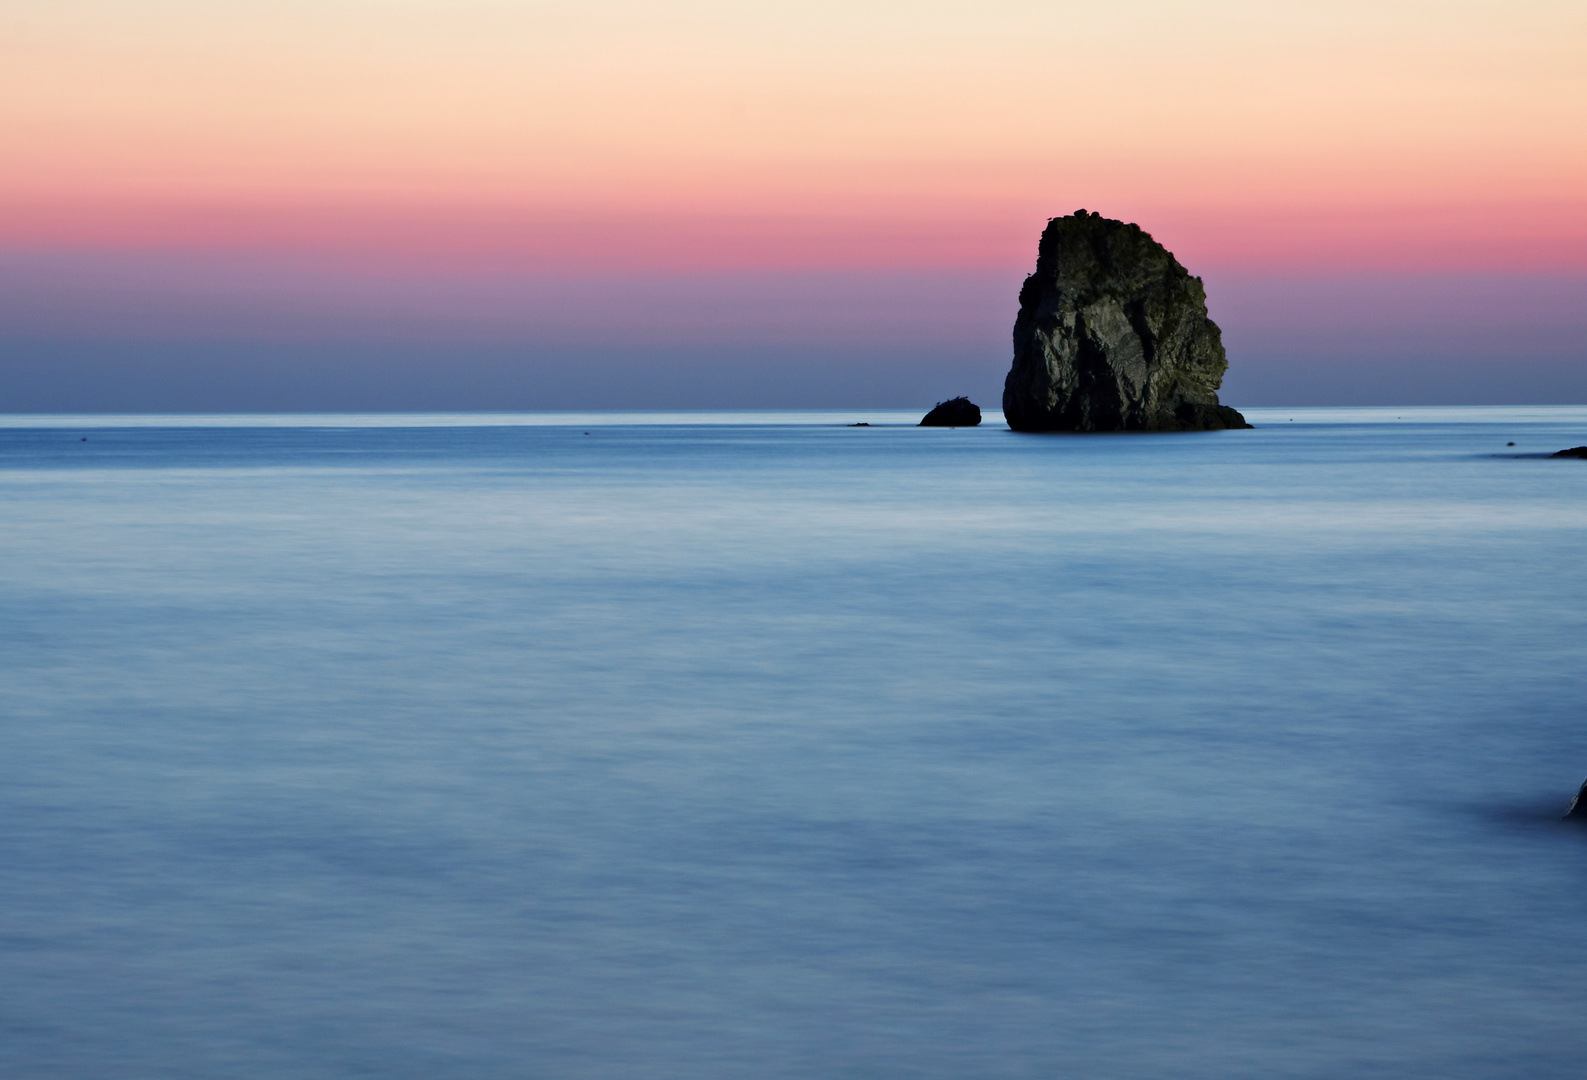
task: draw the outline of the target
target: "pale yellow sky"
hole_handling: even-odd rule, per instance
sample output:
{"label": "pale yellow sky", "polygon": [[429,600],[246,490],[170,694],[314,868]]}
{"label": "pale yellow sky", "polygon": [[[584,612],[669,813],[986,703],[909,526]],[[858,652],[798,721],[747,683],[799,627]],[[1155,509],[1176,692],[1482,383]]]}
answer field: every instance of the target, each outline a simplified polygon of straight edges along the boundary
{"label": "pale yellow sky", "polygon": [[562,214],[647,213],[999,216],[1067,200],[1296,212],[1318,207],[1516,207],[1536,220],[1580,213],[1587,188],[1587,4],[1554,0],[1495,3],[1255,3],[813,2],[777,5],[682,2],[509,3],[468,0],[213,2],[186,0],[0,0],[0,212],[11,224],[43,205],[114,216],[118,207],[359,201],[444,207],[515,206]]}

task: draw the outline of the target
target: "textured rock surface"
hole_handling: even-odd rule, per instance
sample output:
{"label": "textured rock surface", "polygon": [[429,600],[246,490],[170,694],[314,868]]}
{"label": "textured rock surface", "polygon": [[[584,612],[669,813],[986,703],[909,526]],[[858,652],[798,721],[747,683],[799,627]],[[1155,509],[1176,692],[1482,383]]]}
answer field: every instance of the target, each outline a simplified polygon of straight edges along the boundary
{"label": "textured rock surface", "polygon": [[958,397],[938,404],[927,413],[918,426],[972,427],[980,424],[982,417],[980,408],[965,397]]}
{"label": "textured rock surface", "polygon": [[1220,330],[1208,317],[1202,283],[1140,227],[1083,211],[1050,221],[1041,238],[1036,271],[1024,281],[1014,333],[1014,361],[1005,383],[1003,406],[1009,427],[1024,431],[1172,431],[1249,427],[1239,412],[1218,403],[1217,390],[1227,366]]}

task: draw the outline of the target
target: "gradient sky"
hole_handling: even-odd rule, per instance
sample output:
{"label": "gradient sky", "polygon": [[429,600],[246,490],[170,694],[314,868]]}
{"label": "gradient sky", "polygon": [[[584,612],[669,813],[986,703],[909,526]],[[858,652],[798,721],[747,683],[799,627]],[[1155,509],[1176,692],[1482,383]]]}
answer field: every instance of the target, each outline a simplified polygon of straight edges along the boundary
{"label": "gradient sky", "polygon": [[1007,363],[1015,292],[1045,218],[1083,206],[1142,224],[1201,276],[1232,352],[1229,390],[1266,401],[1395,398],[1587,401],[1587,6],[1574,2],[1266,3],[809,2],[771,6],[703,0],[512,3],[477,0],[141,0],[0,0],[0,408],[353,408],[912,404],[963,390],[994,399]]}

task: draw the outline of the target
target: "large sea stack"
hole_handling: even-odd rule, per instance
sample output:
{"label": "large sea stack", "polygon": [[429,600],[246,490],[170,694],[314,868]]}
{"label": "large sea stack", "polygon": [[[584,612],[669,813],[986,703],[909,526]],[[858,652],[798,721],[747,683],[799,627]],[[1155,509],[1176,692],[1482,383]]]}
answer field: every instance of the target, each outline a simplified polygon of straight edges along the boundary
{"label": "large sea stack", "polygon": [[1009,427],[1021,431],[1179,431],[1250,427],[1239,412],[1218,402],[1217,392],[1227,365],[1219,328],[1208,317],[1203,285],[1141,227],[1080,210],[1070,216],[1051,219],[1041,237],[1036,271],[1025,279],[1013,334],[1014,360],[1004,386],[1003,408]]}

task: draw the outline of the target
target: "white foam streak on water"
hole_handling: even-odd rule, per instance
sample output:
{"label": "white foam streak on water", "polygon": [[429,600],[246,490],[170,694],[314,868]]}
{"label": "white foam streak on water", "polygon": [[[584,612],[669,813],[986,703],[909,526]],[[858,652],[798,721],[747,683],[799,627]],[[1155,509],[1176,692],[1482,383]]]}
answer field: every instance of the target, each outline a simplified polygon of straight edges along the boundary
{"label": "white foam streak on water", "polygon": [[22,1076],[895,1077],[1481,1077],[1571,1071],[1587,1049],[1587,837],[1556,819],[1586,771],[1583,536],[1587,463],[1527,457],[1587,441],[1586,409],[1252,411],[1257,431],[1166,437],[1037,438],[996,430],[844,429],[857,415],[533,418],[6,418],[0,442],[0,1074]]}

